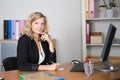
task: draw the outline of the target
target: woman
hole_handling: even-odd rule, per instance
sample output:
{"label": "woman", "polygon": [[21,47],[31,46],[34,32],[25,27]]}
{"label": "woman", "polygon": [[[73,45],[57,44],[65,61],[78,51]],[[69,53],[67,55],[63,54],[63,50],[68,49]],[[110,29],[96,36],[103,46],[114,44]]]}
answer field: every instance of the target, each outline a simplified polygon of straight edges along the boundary
{"label": "woman", "polygon": [[51,39],[49,35],[48,34],[48,30],[47,32],[48,27],[47,24],[47,20],[46,15],[45,17],[42,13],[38,12],[35,12],[31,14],[28,18],[26,22],[26,24],[23,30],[23,35],[19,38],[17,48],[17,56],[18,66],[19,70],[56,70],[56,69],[59,64],[54,62],[56,62],[56,53],[55,48]]}

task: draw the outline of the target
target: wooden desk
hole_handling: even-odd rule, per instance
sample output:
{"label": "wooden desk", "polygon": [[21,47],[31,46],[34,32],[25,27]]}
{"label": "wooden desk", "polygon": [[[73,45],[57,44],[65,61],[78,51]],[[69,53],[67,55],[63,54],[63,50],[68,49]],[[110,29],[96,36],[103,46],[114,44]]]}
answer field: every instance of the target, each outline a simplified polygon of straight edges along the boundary
{"label": "wooden desk", "polygon": [[[87,76],[83,73],[85,72],[69,72],[72,66],[71,64],[67,63],[65,64],[61,64],[63,65],[59,66],[64,68],[64,70],[49,71],[44,71],[47,72],[48,72],[58,76],[64,77],[65,79],[66,80],[120,80],[120,71],[112,72],[103,72],[95,70],[94,71],[93,75],[91,76]],[[21,71],[17,70],[12,70],[14,71],[10,71],[0,72],[0,77],[4,77],[5,79],[6,80],[19,80],[19,75]]]}

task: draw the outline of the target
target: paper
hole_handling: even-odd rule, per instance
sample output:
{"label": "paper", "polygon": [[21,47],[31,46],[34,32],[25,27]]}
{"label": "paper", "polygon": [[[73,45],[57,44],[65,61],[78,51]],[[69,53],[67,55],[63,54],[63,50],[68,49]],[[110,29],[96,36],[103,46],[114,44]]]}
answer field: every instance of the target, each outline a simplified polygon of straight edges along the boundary
{"label": "paper", "polygon": [[54,75],[46,72],[37,72],[29,73],[30,72],[26,73],[20,74],[20,80],[64,80],[64,78],[57,76]]}

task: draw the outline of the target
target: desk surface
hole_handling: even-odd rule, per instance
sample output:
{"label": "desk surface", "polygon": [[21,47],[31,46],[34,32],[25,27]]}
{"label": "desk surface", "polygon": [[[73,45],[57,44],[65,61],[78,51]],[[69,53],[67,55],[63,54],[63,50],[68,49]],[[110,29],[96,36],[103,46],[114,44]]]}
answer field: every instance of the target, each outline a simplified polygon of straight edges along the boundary
{"label": "desk surface", "polygon": [[[43,72],[48,72],[58,76],[64,77],[65,79],[66,80],[120,80],[120,71],[110,72],[103,72],[95,70],[94,71],[93,75],[91,76],[87,76],[83,73],[85,72],[70,72],[70,70],[72,66],[71,64],[67,63],[63,64],[59,67],[61,67],[65,69],[63,70],[49,71],[45,71]],[[4,77],[5,80],[19,80],[19,75],[21,71],[17,70],[12,70],[14,71],[10,71],[0,72],[0,77]]]}

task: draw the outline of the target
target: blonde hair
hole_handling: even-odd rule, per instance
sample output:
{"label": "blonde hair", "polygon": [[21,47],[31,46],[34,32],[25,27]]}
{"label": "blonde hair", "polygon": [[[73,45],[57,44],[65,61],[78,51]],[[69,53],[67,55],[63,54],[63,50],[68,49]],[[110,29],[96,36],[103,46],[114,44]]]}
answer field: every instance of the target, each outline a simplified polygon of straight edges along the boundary
{"label": "blonde hair", "polygon": [[26,22],[25,27],[23,29],[23,34],[24,34],[28,35],[32,40],[33,38],[33,32],[31,26],[34,21],[40,18],[43,18],[44,19],[44,23],[45,27],[43,32],[49,33],[48,32],[48,28],[47,19],[45,15],[40,12],[33,12],[28,18]]}

